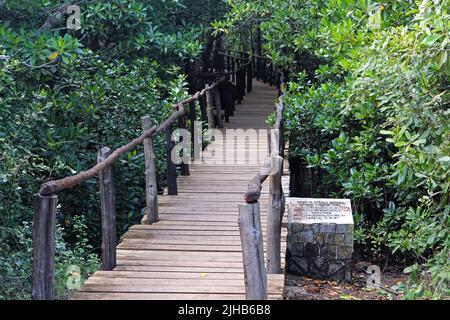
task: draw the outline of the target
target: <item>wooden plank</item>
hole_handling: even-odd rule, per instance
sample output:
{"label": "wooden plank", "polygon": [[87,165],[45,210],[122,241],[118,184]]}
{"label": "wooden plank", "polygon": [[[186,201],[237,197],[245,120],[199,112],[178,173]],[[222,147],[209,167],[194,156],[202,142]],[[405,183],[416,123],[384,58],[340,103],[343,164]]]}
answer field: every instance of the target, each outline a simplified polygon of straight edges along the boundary
{"label": "wooden plank", "polygon": [[187,251],[192,252],[190,251],[207,252],[212,251],[217,252],[215,251],[228,252],[241,252],[241,245],[217,245],[209,244],[211,245],[191,244],[158,244],[136,245],[131,244],[127,243],[122,243],[119,247],[119,249],[136,250],[161,250],[172,251],[170,250],[177,251]]}
{"label": "wooden plank", "polygon": [[228,280],[226,279],[240,280],[244,281],[244,275],[240,273],[215,273],[193,272],[178,272],[146,271],[148,272],[140,271],[113,271],[109,272],[101,271],[97,271],[92,277],[115,278],[137,278],[164,279],[196,279],[203,278]]}
{"label": "wooden plank", "polygon": [[75,300],[241,300],[245,298],[244,294],[193,294],[165,293],[157,293],[121,292],[76,292],[72,298]]}
{"label": "wooden plank", "polygon": [[[125,243],[121,245],[120,244],[119,249],[126,250],[137,250],[135,251],[150,250],[155,251],[160,250],[160,252],[165,251],[190,252],[194,251],[199,252],[223,252],[230,253],[241,252],[241,245],[211,245],[189,244],[183,244],[185,245],[177,244],[143,244],[141,245]],[[264,256],[267,257],[267,250],[264,251]],[[284,255],[280,254],[280,258],[284,258]],[[267,247],[267,242],[263,244]],[[279,249],[284,249],[281,245]]]}
{"label": "wooden plank", "polygon": [[[231,238],[235,237],[239,239],[239,230],[234,229],[232,230],[191,230],[177,229],[173,230],[161,229],[154,228],[152,229],[135,229],[129,232],[124,235],[124,239],[131,238],[139,237],[148,238],[163,237],[164,236],[169,238],[172,237],[176,238],[180,236],[186,238],[190,237],[193,238],[203,237],[210,240],[215,239],[219,240],[224,237]],[[281,235],[286,236],[287,232],[286,230],[282,230]],[[267,231],[266,229],[261,233],[265,236]]]}
{"label": "wooden plank", "polygon": [[223,231],[229,231],[238,230],[238,226],[217,224],[215,225],[191,225],[179,224],[181,225],[175,224],[159,224],[150,228],[146,225],[137,225],[133,226],[128,230],[150,230],[154,229],[165,230],[202,230]]}
{"label": "wooden plank", "polygon": [[[210,240],[203,237],[195,239],[195,238],[184,237],[170,238],[171,237],[164,238],[156,237],[154,238],[127,238],[119,245],[119,249],[136,250],[136,249],[143,250],[176,250],[177,247],[180,250],[184,251],[188,249],[193,251],[197,251],[195,248],[198,247],[198,251],[203,251],[205,247],[209,250],[216,248],[212,251],[229,251],[235,247],[241,247],[241,242],[239,238],[223,239],[217,239]],[[285,248],[285,241],[281,240],[280,249]],[[168,247],[163,247],[164,243],[168,245]]]}
{"label": "wooden plank", "polygon": [[140,235],[139,234],[146,236],[147,235],[160,235],[158,234],[167,235],[167,234],[174,235],[193,235],[200,236],[205,235],[218,237],[227,236],[239,236],[239,231],[226,231],[228,230],[223,231],[195,230],[168,230],[148,229],[136,229],[129,233],[130,234]]}
{"label": "wooden plank", "polygon": [[[240,277],[230,277],[230,273],[225,279],[213,278],[207,276],[207,274],[200,274],[196,277],[182,278],[171,277],[166,279],[163,275],[159,278],[150,278],[120,277],[117,275],[110,277],[95,276],[84,282],[88,285],[92,284],[93,285],[104,284],[121,286],[125,285],[136,286],[159,286],[163,285],[172,286],[207,286],[242,287],[244,283],[244,279],[241,274]],[[281,279],[276,278],[272,278],[268,280],[268,287],[274,287],[282,285]]]}
{"label": "wooden plank", "polygon": [[181,272],[204,273],[209,273],[207,274],[216,273],[226,273],[243,274],[243,270],[242,266],[235,267],[227,266],[218,267],[210,266],[191,266],[193,265],[187,267],[185,266],[170,265],[156,264],[151,265],[147,264],[145,265],[118,265],[113,271],[134,271],[154,272],[158,271],[171,272]]}
{"label": "wooden plank", "polygon": [[216,262],[242,262],[242,257],[240,252],[208,252],[192,251],[188,253],[181,251],[171,251],[145,250],[131,250],[119,249],[117,252],[117,257],[123,260],[128,260],[131,258],[142,260],[161,260],[184,261],[189,260],[193,261]]}
{"label": "wooden plank", "polygon": [[156,279],[142,278],[126,278],[114,277],[110,278],[96,277],[92,277],[84,283],[87,285],[101,285],[99,284],[118,286],[140,286],[144,287],[157,286],[169,286],[173,287],[184,286],[202,286],[241,287],[245,284],[243,279],[211,279],[206,277],[202,278],[200,277],[188,279],[179,278],[175,279],[169,278],[171,279],[160,278]]}
{"label": "wooden plank", "polygon": [[175,286],[161,285],[157,286],[155,285],[151,286],[141,285],[137,284],[132,286],[128,284],[121,285],[101,284],[85,284],[80,291],[93,291],[95,292],[101,290],[101,291],[116,292],[143,292],[166,293],[206,293],[227,294],[240,293],[244,292],[244,285],[239,287],[229,286],[197,286],[193,285],[185,286]]}
{"label": "wooden plank", "polygon": [[[117,285],[105,283],[93,284],[88,283],[84,285],[80,291],[87,292],[91,291],[96,292],[100,291],[117,292],[135,292],[168,293],[205,293],[228,294],[244,293],[245,288],[244,283],[240,286],[219,286],[197,285],[193,284],[189,285],[154,285],[136,284],[132,285],[128,284],[117,284]],[[282,290],[282,286],[269,286],[266,291],[269,293],[275,294]]]}
{"label": "wooden plank", "polygon": [[[241,300],[245,299],[245,294],[179,294],[143,293],[139,293],[131,292],[133,293],[97,292],[77,292],[73,297],[73,299],[78,300]],[[269,294],[268,296],[270,300],[280,299],[281,294]]]}
{"label": "wooden plank", "polygon": [[[99,175],[100,194],[101,206],[102,243],[102,270],[112,270],[116,265],[116,224],[115,191],[113,176],[112,166],[110,166],[101,171]],[[112,150],[107,147],[103,147],[98,153],[97,158],[98,163],[102,162],[112,154]]]}

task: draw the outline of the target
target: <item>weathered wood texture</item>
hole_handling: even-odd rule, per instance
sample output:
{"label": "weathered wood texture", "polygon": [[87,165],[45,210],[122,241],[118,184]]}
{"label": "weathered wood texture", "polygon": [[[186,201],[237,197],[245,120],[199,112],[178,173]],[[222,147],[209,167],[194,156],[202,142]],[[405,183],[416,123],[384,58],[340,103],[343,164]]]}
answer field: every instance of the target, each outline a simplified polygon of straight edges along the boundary
{"label": "weathered wood texture", "polygon": [[[116,265],[116,220],[115,197],[115,189],[113,177],[112,167],[107,167],[100,172],[99,177],[100,190],[101,210],[102,240],[102,270],[112,270]],[[98,163],[105,161],[112,151],[108,147],[104,147],[98,152],[97,159]]]}
{"label": "weathered wood texture", "polygon": [[216,87],[215,91],[214,89],[213,91],[215,106],[215,111],[217,123],[219,128],[223,128],[222,110],[222,106],[220,94],[219,87]]}
{"label": "weathered wood texture", "polygon": [[33,197],[33,208],[34,212],[33,225],[33,260],[32,283],[32,300],[50,300],[54,299],[54,285],[55,263],[55,234],[56,212],[57,203],[58,199],[56,195],[48,196],[42,196],[36,193]]}
{"label": "weathered wood texture", "polygon": [[242,250],[244,269],[244,274],[246,293],[246,299],[251,300],[267,300],[267,276],[264,264],[264,259],[263,238],[261,229],[260,208],[259,202],[248,204],[239,204],[239,226],[242,245]]}
{"label": "weathered wood texture", "polygon": [[208,123],[208,128],[211,129],[215,128],[215,124],[213,112],[213,108],[212,93],[209,89],[209,85],[207,83],[205,86],[206,91],[207,89],[206,96],[206,107]]}
{"label": "weathered wood texture", "polygon": [[[157,187],[157,172],[155,160],[155,155],[153,147],[153,141],[152,136],[144,140],[145,173],[146,191],[146,200],[147,212],[143,219],[141,223],[146,224],[151,224],[159,220],[158,210]],[[151,128],[150,116],[146,116],[141,119],[144,132]]]}
{"label": "weathered wood texture", "polygon": [[[94,274],[75,295],[74,299],[208,299],[233,300],[246,298],[241,240],[238,223],[238,204],[242,202],[242,197],[247,188],[247,183],[260,168],[260,164],[241,164],[231,165],[218,163],[211,165],[196,162],[190,165],[190,176],[178,176],[178,196],[172,196],[165,194],[158,198],[160,221],[151,225],[136,225],[130,228],[117,248],[117,266],[111,271],[100,271]],[[256,81],[252,91],[236,109],[235,117],[230,117],[230,123],[224,123],[224,129],[237,128],[247,129],[257,127],[268,128],[265,119],[274,109],[273,103],[277,93],[275,89]],[[264,248],[267,252],[267,226],[269,207],[269,184],[262,185],[260,201],[261,231],[264,241]],[[284,285],[284,274],[267,274],[267,299],[281,299]],[[266,135],[264,139],[251,140],[250,154],[261,147],[268,156],[268,140]],[[284,219],[281,235],[281,251],[282,269],[284,266],[286,232]],[[220,154],[203,154],[203,159],[220,160]],[[220,146],[222,142],[216,139],[210,146]],[[238,152],[243,152],[241,145],[237,145]]]}
{"label": "weathered wood texture", "polygon": [[172,156],[172,151],[175,145],[174,141],[172,139],[172,134],[173,132],[172,125],[167,127],[165,132],[166,136],[166,153],[167,175],[167,189],[169,195],[178,195],[177,180],[177,170],[176,165],[173,161]]}
{"label": "weathered wood texture", "polygon": [[269,207],[267,227],[267,261],[266,265],[268,273],[281,273],[281,258],[280,254],[281,250],[281,236],[282,220],[284,212],[284,197],[281,180],[283,171],[283,158],[279,156],[273,156],[278,169],[276,174],[271,175],[269,179]]}

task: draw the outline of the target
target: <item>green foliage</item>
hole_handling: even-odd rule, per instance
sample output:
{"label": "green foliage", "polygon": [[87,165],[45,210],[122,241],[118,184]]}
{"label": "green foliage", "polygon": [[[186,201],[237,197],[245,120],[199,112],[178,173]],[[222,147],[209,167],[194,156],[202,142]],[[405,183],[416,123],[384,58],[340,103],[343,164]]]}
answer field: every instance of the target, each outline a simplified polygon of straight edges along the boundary
{"label": "green foliage", "polygon": [[[66,15],[62,15],[49,29],[41,28],[65,1],[33,0],[10,1],[0,1],[0,268],[0,299],[22,299],[30,297],[32,196],[44,181],[66,177],[87,169],[96,164],[96,152],[104,146],[114,149],[127,143],[142,133],[140,117],[150,115],[153,124],[159,123],[171,113],[173,103],[187,97],[186,82],[182,70],[186,61],[196,59],[203,49],[203,44],[209,35],[209,23],[224,13],[226,4],[223,0],[211,1],[201,0],[139,1],[135,0],[89,1],[81,3],[81,30],[65,30]],[[101,237],[99,193],[97,179],[92,179],[69,191],[59,194],[57,250],[57,296],[65,299],[71,294],[66,285],[69,265],[80,266],[82,281],[97,268]],[[117,196],[116,202],[118,230],[118,238],[132,225],[140,221],[145,205],[144,186],[144,164],[142,150],[137,149],[120,158],[113,167]],[[159,135],[154,140],[158,174],[158,185],[161,190],[165,185],[165,136]]]}
{"label": "green foliage", "polygon": [[[235,0],[228,18],[216,27],[231,31],[242,24],[242,19],[248,22],[260,18],[265,54],[279,65],[291,71],[291,80],[286,89],[286,126],[290,136],[290,155],[304,160],[320,179],[314,190],[314,196],[350,197],[354,205],[356,225],[355,238],[362,247],[371,248],[373,256],[384,259],[388,248],[392,254],[402,253],[407,262],[416,262],[417,273],[425,276],[412,278],[416,282],[408,287],[427,296],[423,288],[427,287],[432,296],[448,295],[450,238],[449,228],[450,148],[449,95],[450,61],[448,54],[450,47],[449,0],[398,1],[374,2],[349,0],[314,0],[295,2],[272,0],[254,2]],[[297,68],[305,54],[321,59],[322,64],[312,72],[301,72]]]}
{"label": "green foliage", "polygon": [[[30,299],[31,286],[32,254],[31,225],[25,221],[19,227],[13,228],[7,228],[0,225],[0,232],[2,239],[6,238],[5,233],[9,233],[8,238],[12,243],[6,243],[2,242],[1,250],[3,254],[0,258],[0,299]],[[70,297],[71,290],[66,287],[70,276],[75,276],[67,271],[74,266],[82,272],[76,275],[82,285],[92,273],[93,274],[99,267],[98,255],[92,252],[92,247],[88,242],[85,222],[83,216],[79,216],[74,219],[74,229],[76,236],[76,240],[72,248],[69,245],[63,238],[68,235],[63,227],[58,226],[56,232],[56,266],[55,285],[56,297],[59,299],[66,299]]]}

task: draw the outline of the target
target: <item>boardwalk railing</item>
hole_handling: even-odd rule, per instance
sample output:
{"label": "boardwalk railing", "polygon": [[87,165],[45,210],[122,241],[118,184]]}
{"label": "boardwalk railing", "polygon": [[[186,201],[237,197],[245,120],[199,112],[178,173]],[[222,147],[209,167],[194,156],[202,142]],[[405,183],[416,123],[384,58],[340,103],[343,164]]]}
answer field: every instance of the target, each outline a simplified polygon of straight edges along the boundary
{"label": "boardwalk railing", "polygon": [[[134,149],[140,145],[144,144],[145,165],[146,201],[147,213],[141,222],[145,224],[151,224],[158,221],[158,207],[155,156],[153,148],[153,139],[155,135],[165,132],[167,144],[167,194],[172,195],[177,195],[177,167],[171,159],[171,154],[174,144],[172,137],[173,128],[176,123],[181,129],[186,127],[186,116],[188,116],[191,124],[192,139],[194,139],[194,123],[196,119],[195,102],[199,101],[203,121],[207,123],[209,128],[222,127],[224,117],[226,122],[233,114],[235,102],[240,103],[247,92],[251,91],[254,67],[252,60],[242,55],[238,57],[223,53],[217,53],[217,60],[214,72],[209,75],[204,88],[188,98],[174,105],[174,113],[162,123],[152,127],[150,116],[143,116],[142,121],[143,134],[128,143],[114,150],[104,147],[98,152],[96,165],[85,171],[62,179],[49,181],[43,184],[38,193],[33,196],[34,221],[33,226],[33,261],[32,284],[32,299],[41,300],[54,299],[55,249],[56,212],[59,192],[72,188],[91,178],[98,177],[99,182],[101,206],[102,242],[102,270],[112,270],[116,265],[116,229],[115,190],[112,167],[116,160],[122,155]],[[189,175],[189,165],[184,163],[179,170],[182,175]]]}
{"label": "boardwalk railing", "polygon": [[[281,179],[283,171],[284,140],[283,119],[283,99],[280,95],[276,108],[276,118],[274,126],[270,131],[269,143],[270,155],[261,171],[248,183],[248,189],[244,196],[245,203],[239,205],[239,226],[241,238],[245,278],[246,298],[250,300],[267,300],[267,274],[274,274],[281,273],[281,233],[282,219],[284,214],[285,202]],[[266,242],[267,248],[266,261],[264,261],[264,253],[259,200],[261,193],[262,185],[269,177],[269,201],[267,221]],[[282,83],[284,77],[280,74],[278,83]]]}
{"label": "boardwalk railing", "polygon": [[[98,177],[99,181],[101,206],[102,242],[102,270],[112,270],[116,265],[116,219],[114,178],[112,172],[112,166],[119,157],[142,144],[144,145],[145,163],[146,201],[147,213],[143,219],[142,223],[151,224],[158,221],[158,207],[155,156],[153,149],[153,136],[165,132],[167,143],[167,191],[169,195],[177,195],[177,167],[171,159],[171,153],[174,143],[172,139],[173,126],[177,123],[180,128],[186,128],[185,115],[189,116],[193,140],[194,123],[196,119],[195,102],[199,101],[202,114],[202,120],[208,124],[208,128],[223,127],[223,115],[226,122],[233,113],[235,102],[240,103],[247,92],[251,90],[253,77],[253,68],[252,61],[244,57],[235,57],[227,54],[217,53],[218,59],[229,63],[216,63],[215,72],[210,75],[205,88],[197,92],[192,96],[174,105],[174,111],[170,117],[158,125],[151,127],[149,115],[142,118],[143,134],[127,144],[113,151],[107,147],[103,147],[98,153],[96,166],[72,176],[57,180],[48,181],[42,185],[38,193],[33,196],[33,261],[32,284],[32,298],[38,300],[47,300],[55,298],[54,282],[55,272],[55,245],[56,211],[59,192],[72,188],[91,178]],[[180,174],[189,175],[189,165],[184,163],[180,169]]]}

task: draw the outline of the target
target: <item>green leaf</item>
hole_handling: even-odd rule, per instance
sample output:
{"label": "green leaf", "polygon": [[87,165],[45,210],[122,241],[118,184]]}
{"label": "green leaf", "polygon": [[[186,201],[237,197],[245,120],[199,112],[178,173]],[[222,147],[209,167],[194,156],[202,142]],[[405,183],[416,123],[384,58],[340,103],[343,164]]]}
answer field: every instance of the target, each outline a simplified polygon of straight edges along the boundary
{"label": "green leaf", "polygon": [[422,144],[426,143],[426,139],[419,139],[413,142],[414,145],[418,146]]}
{"label": "green leaf", "polygon": [[444,35],[437,34],[433,34],[428,36],[423,39],[422,44],[424,44],[428,46],[430,46]]}

